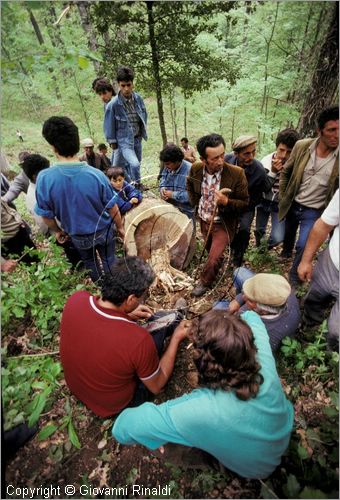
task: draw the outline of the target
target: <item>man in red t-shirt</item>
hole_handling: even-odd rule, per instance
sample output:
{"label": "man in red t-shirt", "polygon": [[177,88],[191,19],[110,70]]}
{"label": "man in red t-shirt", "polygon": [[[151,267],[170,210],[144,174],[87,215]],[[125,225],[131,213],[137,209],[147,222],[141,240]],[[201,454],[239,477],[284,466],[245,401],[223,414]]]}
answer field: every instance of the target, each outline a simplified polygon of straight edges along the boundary
{"label": "man in red t-shirt", "polygon": [[144,402],[147,392],[144,386],[154,394],[159,393],[171,376],[179,344],[187,336],[190,322],[182,320],[173,333],[168,347],[160,359],[157,352],[156,343],[160,343],[148,331],[137,324],[135,320],[151,317],[152,313],[151,309],[140,303],[145,293],[155,278],[155,274],[149,265],[137,257],[127,257],[123,259],[117,259],[110,272],[102,279],[101,298],[90,295],[87,291],[76,292],[68,299],[63,312],[61,325],[60,353],[66,381],[71,391],[96,414],[102,417],[107,417],[118,413],[127,406],[135,406]]}

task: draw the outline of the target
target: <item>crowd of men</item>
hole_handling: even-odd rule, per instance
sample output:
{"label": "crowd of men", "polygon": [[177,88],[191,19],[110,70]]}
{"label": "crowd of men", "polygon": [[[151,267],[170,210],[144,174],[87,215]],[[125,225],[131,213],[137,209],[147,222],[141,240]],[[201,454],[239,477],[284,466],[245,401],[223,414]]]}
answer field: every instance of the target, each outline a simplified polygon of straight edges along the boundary
{"label": "crowd of men", "polygon": [[[2,157],[1,209],[2,229],[2,272],[15,272],[15,255],[20,258],[26,247],[35,248],[29,226],[22,220],[13,202],[20,192],[25,192],[27,206],[40,230],[47,235],[53,234],[74,266],[83,265],[100,290],[98,297],[82,290],[73,294],[66,302],[61,323],[60,354],[66,381],[71,391],[96,414],[102,417],[117,416],[112,433],[123,444],[140,444],[163,451],[167,442],[200,449],[240,475],[251,478],[266,478],[279,463],[288,445],[294,417],[293,407],[284,394],[276,369],[274,356],[284,336],[294,336],[301,322],[300,305],[295,295],[296,287],[305,280],[312,280],[302,308],[302,321],[307,325],[319,324],[324,318],[325,307],[333,303],[327,325],[329,349],[338,350],[339,310],[339,262],[338,107],[324,109],[318,117],[316,138],[300,140],[296,130],[289,128],[278,132],[275,150],[260,161],[256,159],[257,137],[241,134],[231,145],[232,152],[227,154],[225,139],[214,132],[198,139],[195,150],[184,136],[180,147],[168,143],[160,152],[159,197],[176,207],[199,227],[207,252],[206,260],[191,295],[199,298],[213,288],[221,268],[225,249],[231,245],[236,297],[231,302],[220,301],[197,320],[185,320],[185,304],[177,303],[172,311],[154,311],[143,302],[155,275],[150,265],[138,257],[126,256],[120,259],[115,256],[115,236],[124,240],[124,214],[141,203],[144,189],[141,176],[142,140],[147,140],[147,111],[142,97],[134,91],[134,74],[131,68],[120,67],[116,75],[117,94],[107,78],[97,78],[92,87],[104,103],[104,134],[113,154],[108,158],[106,144],[100,144],[96,153],[91,137],[80,141],[77,127],[69,117],[52,116],[43,124],[42,135],[51,147],[57,160],[52,168],[43,156],[26,152],[20,156],[21,172],[12,183],[8,183]],[[191,341],[198,377],[198,387],[189,394],[158,406],[149,400],[162,390],[171,376],[179,346],[188,337]],[[243,265],[254,219],[256,246],[267,242],[267,251],[283,243],[281,258],[294,257],[288,277],[264,273],[255,274]],[[330,242],[320,255],[313,272],[313,258],[330,235]],[[21,259],[29,263],[38,258],[27,253]],[[270,234],[267,239],[267,226],[271,218]],[[79,158],[81,144],[85,150]]]}

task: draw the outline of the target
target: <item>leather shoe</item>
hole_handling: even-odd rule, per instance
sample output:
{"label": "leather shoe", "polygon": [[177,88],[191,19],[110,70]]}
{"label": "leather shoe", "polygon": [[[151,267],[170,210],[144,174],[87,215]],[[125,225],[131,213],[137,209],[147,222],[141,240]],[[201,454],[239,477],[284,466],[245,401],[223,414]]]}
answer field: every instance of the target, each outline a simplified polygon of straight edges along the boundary
{"label": "leather shoe", "polygon": [[191,295],[195,297],[199,297],[205,294],[209,289],[209,287],[204,285],[201,283],[200,283],[192,290]]}

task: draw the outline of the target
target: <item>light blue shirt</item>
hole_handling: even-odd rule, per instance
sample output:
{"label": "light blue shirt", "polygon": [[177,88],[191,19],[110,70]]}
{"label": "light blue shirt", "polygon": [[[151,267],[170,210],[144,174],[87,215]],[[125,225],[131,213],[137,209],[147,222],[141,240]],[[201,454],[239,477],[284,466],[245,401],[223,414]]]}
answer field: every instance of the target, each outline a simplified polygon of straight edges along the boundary
{"label": "light blue shirt", "polygon": [[88,165],[84,162],[71,162],[57,164],[40,172],[37,179],[36,188],[36,197],[37,203],[35,207],[36,214],[50,219],[57,218],[66,232],[70,235],[85,235],[93,234],[104,229],[112,220],[106,210],[112,208],[115,203],[114,197],[115,193],[109,181],[103,172]]}
{"label": "light blue shirt", "polygon": [[214,456],[228,468],[244,477],[253,478],[264,478],[271,474],[280,462],[282,455],[288,446],[294,419],[293,405],[286,399],[278,376],[267,333],[261,318],[253,310],[242,314],[242,318],[247,322],[253,331],[258,351],[257,356],[264,380],[256,397],[245,401],[238,399],[233,392],[227,392],[222,390],[198,389],[177,399],[168,401],[158,406],[151,403],[146,403],[137,408],[125,409],[116,420],[112,430],[113,435],[121,444],[142,444],[153,450],[169,442],[200,448]]}

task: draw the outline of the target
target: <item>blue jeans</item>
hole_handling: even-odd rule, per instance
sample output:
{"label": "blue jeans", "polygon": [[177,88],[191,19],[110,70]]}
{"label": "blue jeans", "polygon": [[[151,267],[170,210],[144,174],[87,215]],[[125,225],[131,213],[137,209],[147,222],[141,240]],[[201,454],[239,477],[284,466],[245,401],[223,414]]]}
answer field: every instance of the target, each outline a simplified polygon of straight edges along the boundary
{"label": "blue jeans", "polygon": [[110,269],[115,260],[115,238],[114,225],[112,221],[112,224],[107,226],[106,228],[96,233],[85,235],[72,235],[72,242],[74,246],[78,250],[80,257],[84,264],[85,268],[89,270],[92,281],[97,281],[102,274],[109,272]]}
{"label": "blue jeans", "polygon": [[[236,291],[236,296],[242,292],[244,282],[255,275],[255,273],[249,269],[245,267],[239,267],[234,270],[233,277],[233,283],[235,287]],[[230,302],[226,300],[214,302],[213,309],[224,309],[222,310],[228,309]]]}
{"label": "blue jeans", "polygon": [[265,235],[269,217],[271,217],[271,232],[268,241],[268,246],[273,247],[283,242],[285,233],[285,221],[279,221],[278,216],[278,203],[267,200],[263,200],[257,208],[256,221],[256,241],[258,246],[261,240]]}
{"label": "blue jeans", "polygon": [[114,150],[112,161],[114,166],[121,166],[125,170],[127,182],[133,182],[140,183],[140,165],[142,157],[142,139],[139,137],[134,137],[134,147],[129,146],[120,144],[118,149]]}
{"label": "blue jeans", "polygon": [[287,214],[285,221],[285,234],[282,253],[286,256],[290,256],[292,254],[298,228],[299,228],[299,235],[295,245],[295,255],[292,266],[289,272],[289,278],[292,284],[299,284],[300,280],[297,273],[297,269],[302,257],[303,252],[310,232],[315,222],[322,215],[322,209],[315,209],[304,206],[294,201],[290,209]]}

